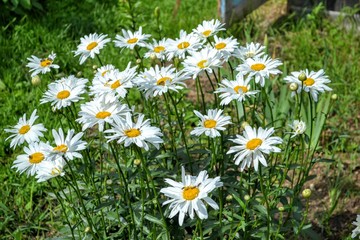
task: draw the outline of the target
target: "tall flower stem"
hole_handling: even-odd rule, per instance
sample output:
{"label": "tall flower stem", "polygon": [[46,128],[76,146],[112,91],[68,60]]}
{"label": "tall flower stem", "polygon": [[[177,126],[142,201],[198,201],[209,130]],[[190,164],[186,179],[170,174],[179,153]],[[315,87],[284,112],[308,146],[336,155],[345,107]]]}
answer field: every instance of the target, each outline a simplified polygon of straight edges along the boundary
{"label": "tall flower stem", "polygon": [[271,221],[270,216],[270,209],[268,199],[267,192],[265,188],[264,190],[264,183],[261,169],[263,168],[260,165],[259,167],[259,173],[260,183],[261,191],[265,200],[267,212],[267,239],[271,239],[270,236],[271,235],[270,228]]}

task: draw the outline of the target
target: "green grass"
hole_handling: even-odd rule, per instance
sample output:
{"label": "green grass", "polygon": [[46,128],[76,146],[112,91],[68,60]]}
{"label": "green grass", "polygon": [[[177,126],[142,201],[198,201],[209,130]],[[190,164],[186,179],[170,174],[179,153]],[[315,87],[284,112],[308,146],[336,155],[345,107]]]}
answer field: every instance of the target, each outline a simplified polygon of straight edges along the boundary
{"label": "green grass", "polygon": [[[131,22],[123,14],[126,9],[115,1],[96,1],[88,0],[84,4],[70,1],[50,1],[40,16],[32,15],[17,18],[13,23],[10,18],[2,24],[0,40],[0,118],[0,181],[2,185],[0,192],[0,239],[32,239],[49,237],[61,229],[60,209],[53,197],[48,194],[49,188],[47,184],[38,184],[23,175],[16,174],[11,168],[13,161],[20,152],[19,147],[14,153],[4,139],[9,135],[2,130],[14,125],[25,112],[29,115],[35,107],[39,109],[40,118],[46,119],[48,128],[53,127],[50,110],[45,105],[39,105],[39,100],[49,81],[48,77],[42,77],[42,84],[37,87],[32,86],[30,75],[26,66],[28,57],[32,55],[43,56],[52,51],[57,53],[62,75],[76,74],[81,70],[86,77],[92,70],[92,66],[96,61],[87,61],[85,71],[78,63],[78,59],[73,57],[72,51],[76,49],[80,37],[93,32],[109,34],[112,39],[124,27],[131,27]],[[229,30],[242,43],[249,39],[262,42],[266,33],[269,40],[268,49],[270,53],[276,52],[276,56],[284,61],[284,69],[289,72],[306,68],[317,70],[323,67],[332,81],[331,86],[339,98],[332,102],[332,109],[326,130],[327,134],[322,136],[322,148],[326,156],[336,159],[335,163],[327,167],[329,171],[333,168],[338,169],[337,179],[329,181],[330,189],[335,189],[343,193],[339,196],[341,200],[360,197],[354,184],[349,188],[353,178],[351,174],[359,165],[359,139],[360,85],[358,78],[360,74],[360,34],[352,28],[346,31],[337,21],[330,21],[322,16],[320,12],[301,19],[290,17],[271,26],[266,32],[262,32],[255,18],[248,18]],[[177,16],[173,16],[174,1],[161,1],[142,1],[135,8],[139,15],[136,27],[143,26],[143,31],[157,36],[158,30],[154,14],[155,7],[160,7],[160,18],[161,32],[168,37],[175,38],[181,28],[191,32],[202,20],[216,18],[216,0],[204,0],[200,1],[190,0],[182,1]],[[104,49],[104,61],[123,67],[131,56],[121,53],[112,46]],[[350,164],[349,169],[338,167],[344,164]]]}

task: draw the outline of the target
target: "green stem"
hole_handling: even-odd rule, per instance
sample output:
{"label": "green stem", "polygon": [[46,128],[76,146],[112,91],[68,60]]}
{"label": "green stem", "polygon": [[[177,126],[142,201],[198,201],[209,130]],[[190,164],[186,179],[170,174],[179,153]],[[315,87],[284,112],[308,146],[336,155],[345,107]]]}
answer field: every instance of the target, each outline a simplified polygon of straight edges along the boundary
{"label": "green stem", "polygon": [[271,233],[270,230],[271,219],[270,216],[270,209],[268,199],[267,192],[265,188],[264,190],[264,184],[263,180],[262,171],[261,172],[262,167],[260,166],[259,165],[259,169],[260,183],[261,191],[265,200],[267,212],[267,239],[269,240],[270,238]]}

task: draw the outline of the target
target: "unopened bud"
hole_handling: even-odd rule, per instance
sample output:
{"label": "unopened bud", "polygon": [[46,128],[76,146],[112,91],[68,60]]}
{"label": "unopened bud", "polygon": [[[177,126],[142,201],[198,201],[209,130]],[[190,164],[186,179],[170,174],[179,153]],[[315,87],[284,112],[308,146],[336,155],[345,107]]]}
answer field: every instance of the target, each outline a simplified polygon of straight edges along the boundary
{"label": "unopened bud", "polygon": [[80,70],[78,73],[77,71],[76,77],[81,77],[82,76],[82,72]]}
{"label": "unopened bud", "polygon": [[160,16],[160,8],[157,6],[154,10],[154,16],[157,18],[161,17]]}
{"label": "unopened bud", "polygon": [[113,181],[110,179],[109,178],[106,182],[107,185],[111,185]]}
{"label": "unopened bud", "polygon": [[309,198],[310,197],[312,192],[311,191],[310,189],[305,189],[304,191],[303,189],[302,196],[305,198]]}
{"label": "unopened bud", "polygon": [[151,53],[150,56],[151,59],[154,60],[157,58],[157,57],[155,53]]}
{"label": "unopened bud", "polygon": [[92,67],[95,71],[98,67],[97,65],[93,65]]}
{"label": "unopened bud", "polygon": [[136,64],[140,64],[141,63],[141,59],[137,59],[136,62]]}
{"label": "unopened bud", "polygon": [[135,165],[138,166],[141,164],[141,160],[139,159],[135,159],[134,162]]}
{"label": "unopened bud", "polygon": [[38,75],[34,76],[31,80],[31,82],[33,86],[37,86],[40,85],[41,81],[40,77]]}
{"label": "unopened bud", "polygon": [[301,72],[298,77],[299,80],[303,82],[304,81],[308,78],[307,77],[305,73],[303,72]]}
{"label": "unopened bud", "polygon": [[332,100],[336,100],[338,97],[338,95],[336,94],[332,94],[331,97]]}
{"label": "unopened bud", "polygon": [[249,201],[250,200],[250,196],[249,195],[245,195],[244,198],[245,201]]}
{"label": "unopened bud", "polygon": [[286,209],[282,206],[278,207],[279,212],[282,212]]}
{"label": "unopened bud", "polygon": [[91,230],[91,228],[90,227],[86,227],[84,231],[85,233],[89,233]]}
{"label": "unopened bud", "polygon": [[289,89],[292,91],[296,91],[298,88],[298,84],[294,83],[292,83],[289,85]]}
{"label": "unopened bud", "polygon": [[249,126],[249,123],[245,121],[241,124],[241,126],[244,130],[246,126]]}
{"label": "unopened bud", "polygon": [[226,201],[230,201],[229,202],[233,199],[233,196],[229,194],[229,195],[226,196]]}

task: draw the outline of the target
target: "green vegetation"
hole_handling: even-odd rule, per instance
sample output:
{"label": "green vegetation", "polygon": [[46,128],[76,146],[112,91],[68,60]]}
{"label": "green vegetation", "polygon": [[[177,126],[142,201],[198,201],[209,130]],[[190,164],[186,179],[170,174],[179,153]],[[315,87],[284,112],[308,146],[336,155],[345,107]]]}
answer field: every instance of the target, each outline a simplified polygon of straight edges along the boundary
{"label": "green vegetation", "polygon": [[[46,56],[53,51],[57,54],[57,64],[61,66],[61,71],[54,72],[55,78],[71,75],[90,76],[93,70],[92,66],[100,63],[95,59],[88,59],[82,67],[73,55],[81,37],[94,32],[108,34],[112,39],[124,28],[133,30],[142,25],[144,32],[157,36],[176,38],[181,28],[190,31],[203,21],[217,17],[217,0],[183,0],[175,16],[174,13],[175,2],[166,0],[156,1],[140,0],[131,8],[137,22],[128,17],[129,6],[124,1],[102,1],[88,0],[84,2],[58,1],[48,1],[40,7],[33,3],[33,10],[17,11],[20,15],[8,10],[7,14],[1,15],[0,44],[0,138],[0,181],[2,185],[0,192],[0,239],[42,239],[56,236],[62,233],[68,234],[69,230],[60,216],[64,213],[49,185],[45,183],[40,184],[24,175],[17,174],[11,167],[13,162],[21,152],[19,146],[15,151],[10,148],[10,141],[4,141],[10,135],[3,130],[14,125],[25,112],[29,116],[33,109],[37,108],[39,117],[48,129],[59,127],[59,123],[53,121],[53,114],[48,104],[38,104],[50,80],[50,75],[41,75],[41,86],[33,86],[26,65],[30,56]],[[319,137],[319,146],[317,153],[324,163],[316,163],[322,170],[313,173],[329,177],[322,180],[322,195],[315,192],[316,201],[320,201],[320,195],[326,200],[321,202],[324,206],[321,215],[308,215],[318,228],[314,230],[307,229],[306,237],[316,236],[344,238],[349,237],[353,228],[350,224],[355,218],[356,210],[351,212],[343,207],[349,202],[359,200],[359,186],[354,182],[359,173],[360,117],[360,84],[358,80],[360,73],[360,35],[355,24],[347,28],[341,25],[344,18],[330,20],[324,16],[321,6],[300,19],[292,15],[285,16],[265,30],[261,28],[258,17],[253,15],[231,27],[228,31],[243,45],[247,40],[266,44],[269,55],[281,59],[284,64],[282,77],[277,77],[275,81],[280,81],[291,72],[306,68],[316,70],[323,68],[333,83],[329,84],[338,98],[331,101],[330,111],[323,132]],[[101,53],[102,60],[118,66],[125,66],[130,61],[135,62],[136,58],[128,51],[121,51],[110,43]],[[347,225],[337,232],[332,231],[331,217],[343,213],[348,214]],[[174,179],[175,175],[169,176],[158,170],[156,177],[169,177]],[[147,219],[155,224],[159,224],[159,220],[148,214]],[[160,10],[160,18],[156,18],[154,12],[157,6]],[[185,119],[188,123],[196,121],[189,117]],[[240,198],[232,201],[244,204]],[[210,228],[212,222],[207,222],[205,226]],[[139,174],[136,169],[128,173]],[[118,229],[106,229],[110,231],[121,231]],[[132,96],[137,102],[139,96]],[[182,107],[190,107],[188,102]],[[173,234],[179,229],[173,228]],[[327,159],[336,160],[326,162]],[[109,169],[114,166],[108,164]]]}

